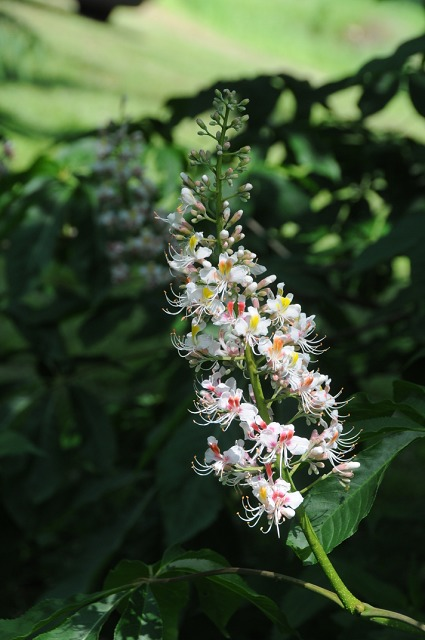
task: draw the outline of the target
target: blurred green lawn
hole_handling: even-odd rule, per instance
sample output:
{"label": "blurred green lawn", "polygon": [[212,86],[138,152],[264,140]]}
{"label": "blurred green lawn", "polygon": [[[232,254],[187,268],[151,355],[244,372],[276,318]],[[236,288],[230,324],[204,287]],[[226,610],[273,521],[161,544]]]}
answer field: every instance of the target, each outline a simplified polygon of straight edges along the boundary
{"label": "blurred green lawn", "polygon": [[[73,0],[2,0],[0,7],[0,123],[17,147],[18,164],[24,164],[53,137],[64,133],[99,127],[111,119],[120,118],[122,97],[126,97],[126,114],[131,117],[165,114],[164,103],[170,97],[190,94],[220,79],[232,79],[279,71],[289,71],[316,81],[339,77],[354,71],[371,56],[387,54],[404,40],[417,35],[423,30],[425,14],[420,5],[404,0],[356,0],[348,3],[337,0],[221,0],[149,0],[137,8],[117,8],[106,25],[77,16]],[[411,126],[411,114],[395,104],[384,118],[393,126]],[[33,41],[20,30],[22,25],[38,37]]]}

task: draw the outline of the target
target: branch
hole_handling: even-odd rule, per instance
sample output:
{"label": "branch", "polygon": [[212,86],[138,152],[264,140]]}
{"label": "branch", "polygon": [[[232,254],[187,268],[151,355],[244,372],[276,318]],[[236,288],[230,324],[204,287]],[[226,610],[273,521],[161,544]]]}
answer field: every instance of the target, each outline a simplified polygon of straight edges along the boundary
{"label": "branch", "polygon": [[[142,577],[128,587],[143,584],[164,584],[195,580],[201,578],[225,575],[248,575],[267,578],[301,587],[324,597],[342,608],[348,609],[335,592],[315,584],[283,574],[271,571],[237,567],[226,567],[222,568],[170,577]],[[366,603],[356,600],[358,604],[355,610],[350,612],[369,619],[379,624],[420,634],[425,634],[425,624],[406,615],[393,611],[374,607]],[[172,563],[168,568],[173,570]]]}

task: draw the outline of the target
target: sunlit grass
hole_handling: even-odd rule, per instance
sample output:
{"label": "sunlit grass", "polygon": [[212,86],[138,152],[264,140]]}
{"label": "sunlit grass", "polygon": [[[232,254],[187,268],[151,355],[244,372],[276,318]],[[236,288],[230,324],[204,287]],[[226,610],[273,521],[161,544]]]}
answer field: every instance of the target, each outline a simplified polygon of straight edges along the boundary
{"label": "sunlit grass", "polygon": [[[19,162],[24,164],[49,141],[61,134],[100,127],[108,121],[119,117],[122,101],[126,96],[126,115],[136,118],[165,115],[164,104],[169,97],[191,94],[219,80],[229,80],[280,71],[291,72],[318,82],[353,72],[372,55],[388,54],[403,40],[418,34],[423,27],[425,14],[421,8],[409,2],[380,2],[365,0],[347,3],[330,0],[261,0],[213,0],[151,0],[136,8],[115,9],[110,23],[102,24],[77,16],[72,0],[21,3],[16,0],[2,0],[1,10],[23,24],[37,36],[37,42],[28,48],[0,21],[1,56],[5,57],[14,77],[4,77],[0,94],[0,122],[17,147]],[[411,122],[410,115],[403,106],[396,106],[387,122]],[[350,110],[349,101],[342,96],[338,103],[342,109]]]}
{"label": "sunlit grass", "polygon": [[279,57],[282,65],[294,65],[312,77],[333,76],[353,72],[373,55],[387,55],[404,40],[422,33],[425,26],[425,12],[419,5],[406,1],[355,0],[351,2],[336,0],[255,0],[216,0],[212,2],[204,2],[197,0],[161,0],[161,5],[171,8],[217,30],[222,35],[260,52]]}

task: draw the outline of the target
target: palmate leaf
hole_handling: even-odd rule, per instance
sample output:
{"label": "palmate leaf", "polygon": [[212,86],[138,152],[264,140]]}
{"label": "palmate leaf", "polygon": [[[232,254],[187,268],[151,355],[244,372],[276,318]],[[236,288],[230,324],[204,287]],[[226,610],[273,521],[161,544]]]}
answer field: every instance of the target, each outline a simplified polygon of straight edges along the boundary
{"label": "palmate leaf", "polygon": [[[357,471],[348,491],[344,491],[333,476],[317,484],[309,493],[304,503],[306,511],[312,523],[314,529],[327,553],[331,552],[334,548],[354,533],[357,529],[360,521],[368,515],[376,496],[377,491],[388,466],[395,456],[407,446],[416,439],[425,436],[425,430],[421,431],[408,431],[386,434],[375,444],[359,454],[356,459],[362,464]],[[300,527],[296,525],[291,530],[287,539],[287,543],[305,564],[314,564],[316,560]],[[383,431],[380,423],[378,431]]]}
{"label": "palmate leaf", "polygon": [[47,632],[37,636],[37,640],[97,640],[97,639],[102,628],[111,613],[123,599],[127,597],[127,592],[121,592],[109,596],[102,600],[90,604],[82,608],[64,622],[58,627]]}
{"label": "palmate leaf", "polygon": [[[152,584],[148,586],[143,586],[133,593],[117,626],[115,633],[114,640],[136,640],[140,637],[146,640],[160,638],[164,640],[177,640],[181,613],[187,603],[189,594],[189,586],[187,582],[183,581],[173,584]],[[122,560],[108,575],[104,585],[106,589],[122,588],[152,576],[152,568],[139,561]],[[170,555],[166,552],[165,557],[174,558],[176,554]],[[181,556],[183,552],[178,549],[177,557]]]}
{"label": "palmate leaf", "polygon": [[[229,620],[242,603],[251,603],[261,611],[276,627],[280,632],[292,632],[284,614],[272,599],[259,594],[246,584],[240,576],[236,575],[225,574],[201,577],[195,582],[198,592],[201,607],[205,614],[213,621],[223,634],[227,636],[226,627]],[[211,550],[204,549],[196,552],[188,552],[163,567],[164,575],[187,573],[196,573],[224,568],[228,567],[228,563],[220,556]]]}
{"label": "palmate leaf", "polygon": [[[85,625],[88,621],[105,614],[109,615],[110,611],[128,595],[128,590],[117,589],[117,593],[111,595],[103,592],[82,596],[77,596],[70,601],[64,601],[56,599],[42,601],[17,618],[8,620],[0,620],[0,639],[5,640],[26,640],[33,639],[53,640],[53,638],[71,638],[69,634],[64,636],[59,633],[55,636],[47,635],[59,630],[65,634],[65,630],[69,628],[69,620],[76,620],[75,616],[81,613],[80,622]],[[90,611],[85,622],[84,613],[86,609]],[[77,636],[72,635],[72,640],[77,640]],[[51,629],[47,632],[43,632],[47,628]],[[98,611],[92,615],[91,611]]]}

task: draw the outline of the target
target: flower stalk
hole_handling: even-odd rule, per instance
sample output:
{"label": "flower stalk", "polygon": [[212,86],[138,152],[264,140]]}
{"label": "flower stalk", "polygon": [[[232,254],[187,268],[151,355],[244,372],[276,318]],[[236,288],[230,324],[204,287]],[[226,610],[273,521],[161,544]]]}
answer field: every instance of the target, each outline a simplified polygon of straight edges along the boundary
{"label": "flower stalk", "polygon": [[[202,377],[199,381],[194,413],[199,424],[217,426],[223,431],[240,429],[234,445],[223,452],[215,435],[207,437],[208,446],[202,462],[195,458],[193,468],[200,475],[214,474],[222,484],[242,487],[251,494],[242,498],[244,513],[238,514],[251,528],[262,520],[261,532],[267,533],[275,529],[279,537],[281,525],[296,515],[310,547],[344,607],[352,613],[362,613],[366,607],[347,588],[330,561],[303,506],[304,495],[314,483],[306,483],[302,493],[296,487],[295,476],[307,472],[318,477],[327,466],[346,489],[359,463],[350,461],[356,439],[344,437],[340,409],[345,403],[331,393],[329,377],[311,368],[312,356],[322,353],[320,341],[315,334],[314,316],[307,316],[280,283],[272,290],[276,275],[263,276],[265,268],[259,265],[255,254],[240,244],[244,237],[241,223],[242,210],[232,211],[230,203],[239,198],[244,202],[249,200],[252,184],[234,185],[249,163],[249,147],[230,151],[229,129],[239,132],[247,120],[245,100],[239,102],[233,91],[216,92],[209,126],[198,118],[199,134],[215,141],[215,150],[191,151],[189,158],[192,166],[203,171],[198,179],[182,173],[181,205],[166,218],[175,241],[168,260],[171,272],[180,279],[179,291],[169,298],[170,313],[179,314],[191,320],[191,331],[184,337],[173,336],[173,342],[179,352]],[[290,399],[298,404],[292,424],[283,424],[275,418],[280,403]],[[303,421],[302,427],[295,427],[294,422]]]}

